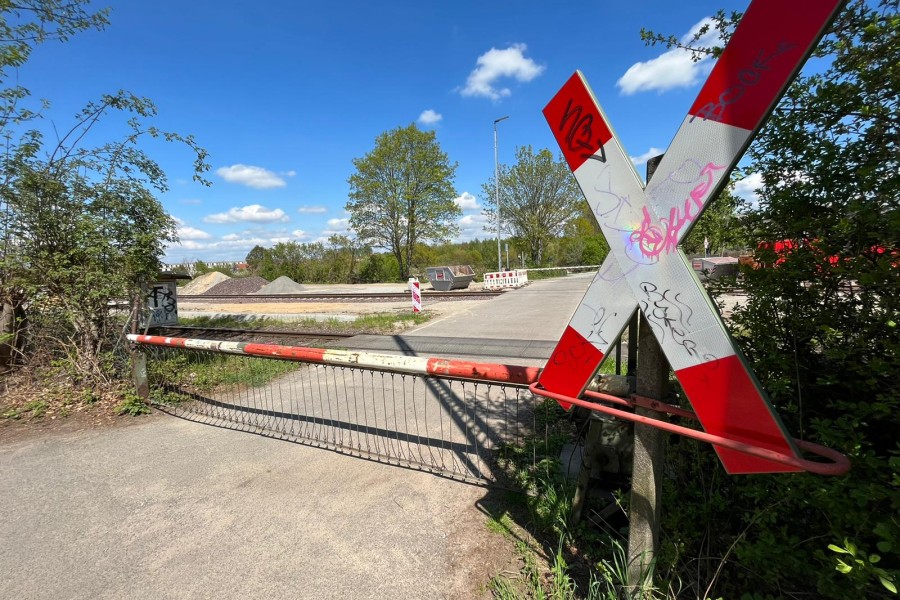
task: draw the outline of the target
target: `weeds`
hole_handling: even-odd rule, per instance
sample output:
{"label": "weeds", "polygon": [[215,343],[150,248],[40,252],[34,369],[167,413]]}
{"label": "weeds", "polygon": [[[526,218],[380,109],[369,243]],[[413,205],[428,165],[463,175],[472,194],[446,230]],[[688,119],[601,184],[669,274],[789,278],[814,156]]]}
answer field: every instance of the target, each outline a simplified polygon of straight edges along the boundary
{"label": "weeds", "polygon": [[163,382],[167,385],[197,391],[210,391],[224,387],[242,385],[250,387],[261,387],[276,378],[300,367],[299,363],[287,361],[252,359],[240,356],[209,353],[170,353],[159,350],[148,362],[148,374],[151,381]]}
{"label": "weeds", "polygon": [[[623,600],[627,598],[639,598],[643,600],[662,600],[676,597],[651,587],[654,564],[644,572],[637,583],[629,581],[627,553],[618,540],[609,533],[600,533],[583,523],[575,527],[570,518],[575,485],[563,476],[559,462],[560,453],[564,445],[577,438],[577,432],[570,416],[553,401],[546,401],[535,406],[535,432],[519,445],[503,447],[500,462],[508,476],[529,493],[520,496],[529,530],[534,536],[543,538],[549,561],[542,576],[535,550],[520,539],[515,545],[524,564],[518,577],[498,576],[491,580],[489,587],[495,598],[511,600]],[[522,538],[516,531],[516,505],[507,499],[487,524],[489,530],[511,538]],[[547,544],[548,537],[554,541]]]}
{"label": "weeds", "polygon": [[151,410],[147,403],[137,395],[131,392],[126,392],[122,401],[115,408],[116,415],[120,415],[138,416],[144,414],[149,414]]}
{"label": "weeds", "polygon": [[19,420],[23,417],[27,417],[31,419],[41,418],[46,414],[48,405],[46,401],[42,400],[33,400],[19,407],[11,407],[4,411],[0,416],[5,419]]}

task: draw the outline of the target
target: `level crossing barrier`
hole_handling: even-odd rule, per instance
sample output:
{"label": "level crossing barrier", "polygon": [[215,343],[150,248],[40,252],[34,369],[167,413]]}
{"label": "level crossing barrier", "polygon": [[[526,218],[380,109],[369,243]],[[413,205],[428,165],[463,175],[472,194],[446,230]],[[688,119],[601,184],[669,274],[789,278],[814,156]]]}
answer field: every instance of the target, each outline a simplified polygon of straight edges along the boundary
{"label": "level crossing barrier", "polygon": [[[537,380],[539,368],[337,350],[139,335],[128,336],[146,355],[151,399],[162,410],[196,421],[328,449],[381,462],[432,472],[443,476],[483,485],[515,486],[505,474],[512,460],[529,469],[550,465],[528,440],[546,438],[549,419],[545,412],[559,412],[554,402],[534,398],[527,386]],[[565,419],[554,427],[572,428],[572,424]]]}
{"label": "level crossing barrier", "polygon": [[[646,422],[646,418],[615,408],[599,405],[597,401],[633,408],[651,402],[652,408],[695,420],[692,412],[632,395],[630,400],[586,391],[587,400],[565,397],[540,388],[540,368],[435,358],[265,344],[129,334],[128,339],[142,352],[148,354],[145,375],[153,402],[163,410],[192,420],[315,446],[391,464],[423,470],[477,484],[517,487],[509,475],[522,469],[555,469],[559,451],[546,441],[567,437],[575,442],[580,436],[572,419],[551,419],[559,401],[631,421]],[[753,456],[765,453],[766,458],[819,474],[841,474],[850,466],[844,457],[819,445],[795,440],[802,450],[825,459],[826,463],[784,456],[694,429],[665,423],[667,430]],[[621,367],[616,349],[616,372]]]}

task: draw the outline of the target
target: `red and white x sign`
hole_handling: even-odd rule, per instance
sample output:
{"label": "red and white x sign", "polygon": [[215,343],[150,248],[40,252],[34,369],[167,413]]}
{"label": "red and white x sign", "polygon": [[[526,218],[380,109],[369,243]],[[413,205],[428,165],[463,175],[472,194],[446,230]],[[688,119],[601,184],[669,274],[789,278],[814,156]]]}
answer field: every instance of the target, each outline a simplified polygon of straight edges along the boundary
{"label": "red and white x sign", "polygon": [[[798,452],[678,246],[712,198],[723,187],[741,155],[810,52],[844,0],[755,0],[749,7],[677,133],[646,189],[580,72],[571,77],[543,112],[608,242],[611,250],[542,372],[540,385],[550,391],[575,398],[581,394],[636,310],[643,312],[705,431],[797,458]],[[729,474],[795,471],[800,469],[716,446],[720,458]]]}

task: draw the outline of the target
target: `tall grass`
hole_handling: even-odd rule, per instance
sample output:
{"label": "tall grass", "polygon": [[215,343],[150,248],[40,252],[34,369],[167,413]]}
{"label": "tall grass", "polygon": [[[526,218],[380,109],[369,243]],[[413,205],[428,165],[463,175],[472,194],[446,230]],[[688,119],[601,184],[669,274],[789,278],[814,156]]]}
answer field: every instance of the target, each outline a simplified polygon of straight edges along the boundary
{"label": "tall grass", "polygon": [[429,313],[396,312],[398,313],[374,313],[361,315],[350,321],[335,318],[322,320],[310,318],[288,321],[284,321],[267,317],[218,316],[183,317],[178,320],[182,326],[243,329],[273,329],[303,332],[305,331],[347,333],[388,334],[395,333],[426,322],[432,317]]}

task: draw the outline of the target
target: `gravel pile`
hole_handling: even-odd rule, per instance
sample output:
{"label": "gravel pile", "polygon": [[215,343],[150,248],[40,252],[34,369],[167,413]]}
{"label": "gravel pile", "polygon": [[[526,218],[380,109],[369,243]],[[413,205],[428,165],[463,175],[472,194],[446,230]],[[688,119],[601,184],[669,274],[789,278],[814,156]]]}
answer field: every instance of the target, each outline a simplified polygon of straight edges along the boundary
{"label": "gravel pile", "polygon": [[276,279],[253,294],[266,295],[289,294],[301,293],[307,290],[305,287],[286,276],[281,276]]}
{"label": "gravel pile", "polygon": [[208,289],[203,295],[236,295],[251,294],[256,292],[269,283],[266,279],[258,276],[230,278]]}
{"label": "gravel pile", "polygon": [[216,271],[212,271],[198,276],[189,282],[184,286],[178,290],[179,294],[190,295],[198,295],[202,294],[211,288],[232,278],[224,274]]}

